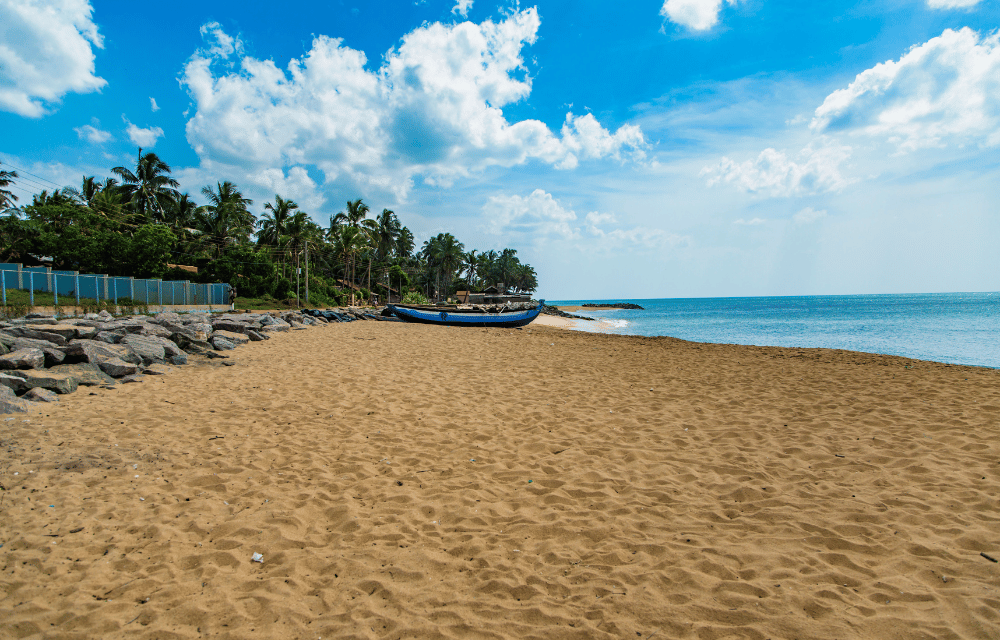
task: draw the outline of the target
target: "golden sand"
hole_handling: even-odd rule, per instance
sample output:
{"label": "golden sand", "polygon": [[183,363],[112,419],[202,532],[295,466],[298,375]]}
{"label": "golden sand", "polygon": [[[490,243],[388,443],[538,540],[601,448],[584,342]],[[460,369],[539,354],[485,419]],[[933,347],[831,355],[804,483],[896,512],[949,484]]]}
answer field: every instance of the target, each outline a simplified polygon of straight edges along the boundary
{"label": "golden sand", "polygon": [[231,352],[232,368],[206,360],[111,390],[83,389],[36,415],[0,422],[0,637],[7,638],[718,638],[1000,638],[1000,566],[980,554],[1000,559],[1000,372],[840,351],[693,344],[672,339],[593,335],[534,325],[523,330],[465,329],[356,321],[290,333]]}

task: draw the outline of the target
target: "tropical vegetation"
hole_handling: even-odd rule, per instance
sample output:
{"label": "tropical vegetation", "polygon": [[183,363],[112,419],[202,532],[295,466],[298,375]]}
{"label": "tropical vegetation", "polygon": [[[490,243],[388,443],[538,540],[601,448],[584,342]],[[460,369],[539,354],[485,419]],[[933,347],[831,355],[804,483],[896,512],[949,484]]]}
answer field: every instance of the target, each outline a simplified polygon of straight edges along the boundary
{"label": "tropical vegetation", "polygon": [[322,227],[295,202],[276,193],[273,201],[258,206],[234,183],[226,180],[201,189],[201,205],[190,193],[181,193],[168,165],[154,153],[139,151],[134,166],[113,167],[110,177],[83,176],[79,185],[35,193],[30,203],[20,203],[9,187],[19,179],[16,171],[0,170],[0,261],[36,264],[43,259],[55,269],[133,277],[229,283],[236,288],[241,298],[265,305],[269,301],[304,301],[307,290],[312,307],[364,302],[376,295],[383,301],[390,290],[393,299],[441,301],[459,291],[482,291],[499,283],[509,292],[530,293],[537,289],[537,276],[532,266],[520,262],[514,249],[471,251],[451,233],[438,233],[417,248],[413,234],[390,208],[376,213],[361,199],[351,200]]}

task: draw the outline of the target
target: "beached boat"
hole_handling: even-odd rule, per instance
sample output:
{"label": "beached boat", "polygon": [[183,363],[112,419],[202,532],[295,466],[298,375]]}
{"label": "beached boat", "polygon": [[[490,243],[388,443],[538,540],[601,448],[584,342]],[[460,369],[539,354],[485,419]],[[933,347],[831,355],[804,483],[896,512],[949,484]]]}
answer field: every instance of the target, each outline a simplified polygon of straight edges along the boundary
{"label": "beached boat", "polygon": [[476,327],[494,327],[511,328],[525,326],[534,320],[544,307],[544,301],[540,301],[536,308],[531,309],[512,311],[502,310],[493,314],[483,309],[471,308],[465,309],[454,307],[441,307],[410,305],[386,305],[398,318],[408,322],[453,326]]}

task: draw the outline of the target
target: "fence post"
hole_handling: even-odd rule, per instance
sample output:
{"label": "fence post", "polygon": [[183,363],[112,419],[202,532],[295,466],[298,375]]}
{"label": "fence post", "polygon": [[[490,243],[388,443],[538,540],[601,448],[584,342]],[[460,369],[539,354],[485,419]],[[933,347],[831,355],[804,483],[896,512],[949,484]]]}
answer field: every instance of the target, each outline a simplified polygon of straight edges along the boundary
{"label": "fence post", "polygon": [[17,268],[18,277],[17,288],[20,289],[24,288],[23,285],[23,265],[20,263],[18,263]]}
{"label": "fence post", "polygon": [[74,281],[75,292],[76,306],[79,307],[80,305],[80,283],[79,272],[75,272],[75,283]]}
{"label": "fence post", "polygon": [[162,290],[162,280],[156,280],[157,284],[157,294],[158,302],[159,306],[163,307]]}
{"label": "fence post", "polygon": [[34,294],[33,281],[33,277],[34,271],[29,271],[29,304],[34,307]]}
{"label": "fence post", "polygon": [[134,283],[134,278],[130,276],[129,281],[129,290],[130,294],[129,295],[130,299],[135,300]]}
{"label": "fence post", "polygon": [[113,291],[113,297],[114,303],[117,307],[117,300],[118,296],[117,289],[117,283],[118,279],[116,278],[115,277],[112,281]]}
{"label": "fence post", "polygon": [[53,287],[52,289],[54,300],[54,307],[58,307],[58,274],[53,273],[51,274]]}
{"label": "fence post", "polygon": [[6,298],[6,294],[5,275],[6,271],[0,271],[0,288],[2,291],[3,305],[6,306],[7,302]]}

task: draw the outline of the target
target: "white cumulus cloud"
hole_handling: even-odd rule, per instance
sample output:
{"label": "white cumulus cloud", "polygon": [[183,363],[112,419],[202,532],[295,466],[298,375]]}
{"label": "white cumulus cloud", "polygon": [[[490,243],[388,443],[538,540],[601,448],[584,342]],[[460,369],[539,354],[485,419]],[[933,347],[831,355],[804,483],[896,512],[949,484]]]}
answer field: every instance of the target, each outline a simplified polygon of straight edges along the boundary
{"label": "white cumulus cloud", "polygon": [[972,29],[964,28],[958,31],[946,30],[941,35],[913,48],[896,61],[891,60],[860,73],[849,86],[831,93],[816,110],[810,126],[816,132],[843,132],[881,137],[898,146],[901,151],[971,142],[987,146],[1000,145],[1000,32],[982,38]]}
{"label": "white cumulus cloud", "polygon": [[[539,241],[546,238],[560,238],[566,240],[580,240],[584,237],[578,224],[578,216],[573,210],[564,206],[550,194],[541,189],[536,189],[526,197],[516,196],[492,196],[483,209],[490,233],[507,236],[518,235],[527,240]],[[614,247],[628,249],[673,246],[690,240],[660,229],[642,227],[605,229],[605,225],[617,224],[617,217],[611,213],[602,213],[594,211],[585,216],[584,225],[590,236],[602,239],[601,250],[607,250]],[[587,244],[587,250],[593,250],[593,245]]]}
{"label": "white cumulus cloud", "polygon": [[101,144],[114,138],[110,132],[102,130],[96,126],[92,125],[84,125],[73,129],[80,139],[88,142],[92,144]]}
{"label": "white cumulus cloud", "polygon": [[[675,23],[696,31],[705,31],[710,29],[718,23],[718,17],[724,0],[665,0],[660,12],[661,15]],[[736,5],[737,0],[725,0],[729,5]]]}
{"label": "white cumulus cloud", "polygon": [[927,6],[934,9],[944,9],[967,8],[972,7],[978,4],[981,0],[927,0]]}
{"label": "white cumulus cloud", "polygon": [[797,224],[806,224],[814,222],[826,216],[828,211],[824,210],[816,210],[811,207],[807,207],[794,214],[793,219]]}
{"label": "white cumulus cloud", "polygon": [[[568,115],[559,137],[539,120],[508,121],[501,108],[528,97],[532,84],[522,60],[522,48],[535,42],[540,21],[534,8],[512,13],[498,23],[425,24],[404,36],[399,46],[387,52],[378,70],[368,70],[365,53],[343,46],[342,40],[318,35],[306,55],[280,70],[273,62],[243,55],[241,44],[213,23],[202,28],[208,45],[189,60],[180,79],[193,99],[196,111],[187,124],[187,138],[202,160],[237,166],[317,166],[326,180],[362,189],[370,187],[391,191],[401,200],[419,177],[429,184],[449,185],[456,179],[491,166],[508,167],[534,159],[561,168],[573,168],[580,159],[641,157],[646,144],[640,129],[628,124],[611,133],[590,115]],[[239,67],[229,67],[234,53]]]}
{"label": "white cumulus cloud", "polygon": [[769,148],[761,152],[756,159],[737,162],[725,156],[718,164],[703,168],[700,175],[708,177],[708,187],[722,182],[731,183],[741,190],[752,193],[778,197],[785,197],[840,190],[852,182],[840,174],[840,165],[850,157],[851,148],[831,142],[817,147],[809,145],[796,156],[790,159],[784,152]]}
{"label": "white cumulus cloud", "polygon": [[102,39],[92,19],[93,8],[88,0],[1,0],[0,5],[0,109],[26,117],[37,118],[49,113],[53,105],[67,93],[86,93],[100,90],[107,82],[95,74],[95,56],[92,47],[102,48]]}
{"label": "white cumulus cloud", "polygon": [[757,217],[747,220],[740,218],[736,220],[731,223],[738,226],[756,226],[761,225],[766,223],[766,220]]}
{"label": "white cumulus cloud", "polygon": [[464,17],[466,17],[473,4],[474,0],[457,0],[456,5],[453,7],[452,12],[454,14],[459,14]]}
{"label": "white cumulus cloud", "polygon": [[574,211],[562,207],[552,195],[541,189],[536,189],[528,196],[523,198],[517,195],[507,196],[492,196],[483,209],[489,224],[489,231],[496,234],[507,233],[523,233],[537,238],[549,236],[557,236],[569,239],[579,236],[579,231],[574,225],[577,217]]}
{"label": "white cumulus cloud", "polygon": [[157,112],[160,108],[153,97],[149,97],[151,109],[152,112]]}
{"label": "white cumulus cloud", "polygon": [[126,129],[126,133],[133,143],[144,148],[152,148],[156,143],[158,139],[164,135],[164,131],[159,127],[140,128],[123,117],[123,119],[127,125]]}

